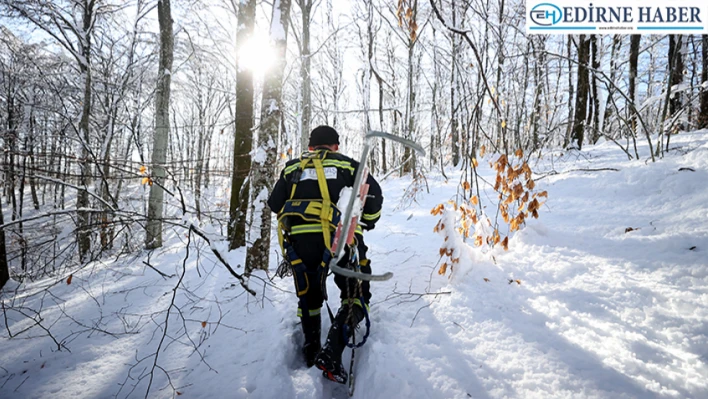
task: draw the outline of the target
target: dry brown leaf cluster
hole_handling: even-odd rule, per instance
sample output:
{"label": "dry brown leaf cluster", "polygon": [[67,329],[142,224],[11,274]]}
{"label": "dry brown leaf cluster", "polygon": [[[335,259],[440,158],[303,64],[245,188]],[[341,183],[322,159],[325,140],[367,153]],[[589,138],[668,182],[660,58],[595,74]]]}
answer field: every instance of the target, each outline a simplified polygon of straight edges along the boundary
{"label": "dry brown leaf cluster", "polygon": [[411,42],[416,42],[418,27],[416,20],[417,2],[410,0],[399,0],[398,3],[396,14],[398,21],[398,26],[407,30],[410,38]]}
{"label": "dry brown leaf cluster", "polygon": [[[451,208],[446,209],[444,203],[436,205],[430,212],[433,216],[441,216],[433,230],[435,233],[444,232],[444,244],[439,250],[440,258],[447,257],[446,261],[442,264],[438,270],[439,275],[445,275],[449,267],[451,272],[460,261],[460,257],[453,257],[454,249],[450,247],[450,235],[449,231],[445,231],[446,226],[444,220],[444,216],[445,212],[455,212],[455,221],[459,220],[459,227],[452,226],[456,232],[460,237],[469,238],[474,229],[475,224],[478,222],[478,217],[477,210],[472,206],[476,206],[479,202],[477,197],[473,196],[467,204],[459,205],[453,201],[447,201]],[[470,189],[468,182],[463,182],[462,187],[465,191]],[[481,237],[475,237],[475,240],[481,240]]]}
{"label": "dry brown leaf cluster", "polygon": [[[452,207],[447,209],[444,203],[438,204],[430,212],[433,216],[442,216],[434,228],[434,232],[443,232],[446,226],[443,221],[445,212],[455,212],[455,232],[465,239],[472,238],[475,246],[479,247],[486,244],[492,247],[500,244],[504,250],[508,250],[510,233],[516,232],[522,228],[529,217],[538,218],[540,207],[545,203],[538,199],[549,197],[546,191],[536,192],[531,168],[524,160],[524,153],[522,149],[517,149],[511,158],[503,154],[489,165],[497,172],[494,189],[498,194],[499,201],[498,206],[499,214],[507,225],[509,234],[503,236],[499,231],[501,227],[496,223],[493,233],[486,237],[475,233],[475,226],[479,221],[479,215],[476,207],[481,206],[479,198],[470,192],[469,199],[462,204],[452,201],[447,202]],[[446,232],[443,245],[440,249],[440,258],[448,257],[437,272],[442,275],[446,274],[448,268],[452,271],[455,263],[459,263],[459,258],[452,259],[453,249],[448,248],[450,233]],[[472,190],[471,184],[465,180],[460,186],[465,193]],[[487,148],[483,145],[479,151],[479,156],[484,157]],[[472,161],[474,167],[479,166],[475,157]],[[516,282],[521,285],[520,280],[511,280]]]}
{"label": "dry brown leaf cluster", "polygon": [[[494,189],[498,192],[499,210],[504,222],[509,224],[511,232],[518,231],[524,224],[527,217],[539,218],[538,209],[544,204],[537,199],[541,197],[547,198],[547,191],[539,193],[534,192],[535,182],[532,177],[531,167],[523,159],[523,150],[519,149],[514,152],[515,159],[510,160],[503,154],[494,162],[490,164],[497,173]],[[507,248],[508,240],[503,245]],[[515,160],[517,165],[513,165]]]}
{"label": "dry brown leaf cluster", "polygon": [[140,166],[139,170],[139,174],[144,175],[144,177],[142,179],[142,185],[149,184],[147,185],[152,186],[153,182],[153,180],[147,174],[147,170],[146,166],[142,165],[144,166]]}

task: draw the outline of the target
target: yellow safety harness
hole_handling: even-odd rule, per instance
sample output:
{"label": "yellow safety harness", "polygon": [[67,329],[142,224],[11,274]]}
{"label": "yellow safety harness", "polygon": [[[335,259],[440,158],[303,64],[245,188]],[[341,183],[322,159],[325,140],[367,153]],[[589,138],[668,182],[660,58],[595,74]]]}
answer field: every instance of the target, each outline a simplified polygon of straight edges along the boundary
{"label": "yellow safety harness", "polygon": [[322,233],[326,249],[319,269],[315,276],[322,285],[323,296],[326,300],[326,291],[325,280],[329,267],[329,263],[333,255],[331,249],[333,236],[341,217],[341,212],[336,205],[331,201],[323,164],[323,160],[327,155],[328,151],[319,151],[302,154],[297,168],[288,167],[285,172],[302,174],[310,165],[315,168],[321,198],[313,199],[293,199],[300,179],[298,175],[293,181],[290,196],[278,214],[278,238],[284,257],[291,264],[295,278],[297,296],[302,297],[308,292],[310,284],[306,267],[291,245],[289,237],[293,235],[309,233]]}
{"label": "yellow safety harness", "polygon": [[[321,198],[315,199],[293,199],[298,185],[298,181],[293,182],[289,198],[278,214],[279,232],[279,242],[282,249],[286,235],[322,232],[326,249],[331,250],[332,232],[336,229],[341,213],[336,205],[332,203],[321,157],[326,157],[328,151],[304,153],[297,168],[302,172],[312,163],[316,172]],[[293,224],[292,218],[297,218],[306,223]]]}

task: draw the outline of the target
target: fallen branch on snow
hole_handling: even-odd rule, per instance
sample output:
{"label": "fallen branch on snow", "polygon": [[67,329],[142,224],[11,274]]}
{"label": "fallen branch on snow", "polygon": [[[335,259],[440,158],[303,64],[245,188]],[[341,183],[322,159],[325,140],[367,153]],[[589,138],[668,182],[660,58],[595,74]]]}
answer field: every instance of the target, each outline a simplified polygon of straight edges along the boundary
{"label": "fallen branch on snow", "polygon": [[614,171],[618,172],[621,170],[614,168],[582,168],[580,169],[572,169],[562,172],[552,171],[534,179],[536,181],[542,180],[544,178],[550,176],[568,173],[573,172],[587,172],[610,171]]}

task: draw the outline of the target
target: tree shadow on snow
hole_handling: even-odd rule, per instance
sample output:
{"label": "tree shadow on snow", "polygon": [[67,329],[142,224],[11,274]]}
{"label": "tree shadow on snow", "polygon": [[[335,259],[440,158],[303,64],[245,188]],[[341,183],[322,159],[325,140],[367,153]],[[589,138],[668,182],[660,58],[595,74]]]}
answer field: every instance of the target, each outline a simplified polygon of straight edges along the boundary
{"label": "tree shadow on snow", "polygon": [[[361,350],[360,361],[361,378],[367,381],[366,385],[358,384],[355,397],[368,398],[408,397],[415,398],[438,398],[459,397],[460,392],[464,392],[465,397],[487,399],[491,398],[479,376],[482,363],[460,352],[460,348],[448,337],[443,327],[432,314],[429,309],[424,309],[417,316],[414,329],[410,327],[411,318],[415,314],[406,309],[399,313],[380,307],[372,317],[373,332],[368,343],[369,348]],[[375,326],[384,324],[380,329]]]}

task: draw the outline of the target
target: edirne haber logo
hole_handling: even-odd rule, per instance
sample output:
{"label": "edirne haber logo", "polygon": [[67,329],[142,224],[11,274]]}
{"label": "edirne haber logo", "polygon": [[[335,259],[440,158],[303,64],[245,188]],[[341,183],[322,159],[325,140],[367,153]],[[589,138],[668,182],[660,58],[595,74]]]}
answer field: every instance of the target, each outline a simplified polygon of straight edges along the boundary
{"label": "edirne haber logo", "polygon": [[652,0],[606,0],[592,1],[562,0],[549,2],[541,0],[526,0],[526,34],[668,34],[708,34],[708,0],[666,0],[662,1]]}

